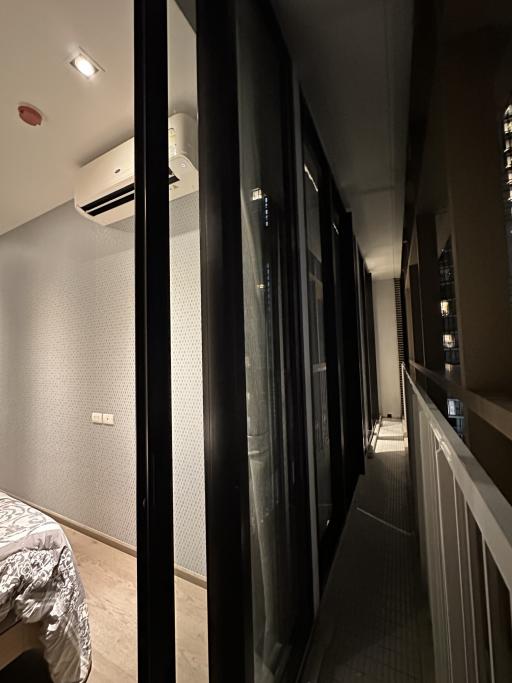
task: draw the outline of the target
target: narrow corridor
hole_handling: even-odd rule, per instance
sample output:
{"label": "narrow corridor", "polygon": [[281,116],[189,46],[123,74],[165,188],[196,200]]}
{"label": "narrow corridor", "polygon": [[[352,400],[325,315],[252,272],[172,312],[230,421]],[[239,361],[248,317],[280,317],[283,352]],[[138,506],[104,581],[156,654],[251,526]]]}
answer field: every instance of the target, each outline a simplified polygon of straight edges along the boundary
{"label": "narrow corridor", "polygon": [[419,554],[414,526],[413,499],[401,420],[383,420],[373,458],[367,461],[367,474],[360,479],[328,584],[322,602],[309,656],[302,679],[303,683],[347,683],[354,681],[396,683],[433,680],[432,646],[426,596],[421,587]]}

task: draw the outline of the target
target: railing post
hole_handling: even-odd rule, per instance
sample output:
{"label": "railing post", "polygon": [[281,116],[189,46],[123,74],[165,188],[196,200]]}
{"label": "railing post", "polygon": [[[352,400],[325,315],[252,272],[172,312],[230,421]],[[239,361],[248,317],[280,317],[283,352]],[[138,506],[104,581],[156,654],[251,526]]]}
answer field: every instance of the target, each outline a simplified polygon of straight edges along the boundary
{"label": "railing post", "polygon": [[436,446],[435,437],[426,414],[421,410],[420,417],[422,440],[422,456],[424,477],[427,482],[425,500],[425,511],[427,532],[426,549],[429,571],[429,588],[433,630],[436,677],[436,683],[459,683],[452,680],[451,672],[450,637],[448,624],[447,601],[444,565],[442,551],[442,542],[440,502],[436,461]]}
{"label": "railing post", "polygon": [[488,618],[483,557],[481,533],[470,511],[466,509],[468,548],[468,560],[470,569],[471,585],[471,591],[475,645],[477,680],[483,683],[488,683],[491,679],[491,664],[488,643]]}
{"label": "railing post", "polygon": [[404,420],[406,429],[405,430],[405,437],[408,438],[409,428],[407,414],[407,403],[406,388],[405,369],[405,365],[403,362],[400,367],[401,376],[402,396],[402,400],[403,406],[402,404],[403,416]]}
{"label": "railing post", "polygon": [[512,634],[511,611],[511,596],[493,559],[488,549],[484,543],[488,607],[489,631],[490,635],[492,666],[494,677],[497,682],[506,681],[512,681]]}
{"label": "railing post", "polygon": [[472,580],[471,566],[469,561],[468,546],[467,509],[463,496],[456,482],[454,480],[454,489],[456,512],[457,542],[461,601],[465,649],[467,683],[478,683],[478,674],[476,666],[477,655],[472,593]]}
{"label": "railing post", "polygon": [[465,445],[453,432],[442,414],[423,390],[413,382],[407,372],[403,370],[410,457],[417,489],[418,524],[422,562],[428,585],[434,645],[436,683],[498,683],[512,681],[512,624],[511,605],[512,583],[512,508]]}
{"label": "railing post", "polygon": [[456,518],[455,481],[441,442],[438,441],[435,460],[438,491],[441,550],[446,601],[447,630],[450,654],[451,673],[453,682],[461,681],[469,682],[467,671],[467,662],[459,557],[459,541]]}
{"label": "railing post", "polygon": [[495,683],[494,651],[493,642],[493,635],[492,630],[490,605],[489,584],[486,545],[483,539],[481,546],[483,569],[485,593],[485,605],[487,617],[487,628],[488,632],[489,654],[490,676],[491,683]]}

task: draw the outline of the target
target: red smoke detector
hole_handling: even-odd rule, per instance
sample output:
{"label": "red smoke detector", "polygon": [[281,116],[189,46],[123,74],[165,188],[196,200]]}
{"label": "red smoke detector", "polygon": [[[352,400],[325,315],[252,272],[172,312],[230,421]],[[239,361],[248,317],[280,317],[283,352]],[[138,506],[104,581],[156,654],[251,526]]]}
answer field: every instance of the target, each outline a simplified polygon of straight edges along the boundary
{"label": "red smoke detector", "polygon": [[18,107],[19,116],[21,120],[29,125],[34,126],[41,125],[42,121],[42,114],[34,107],[30,105],[26,104],[20,104]]}

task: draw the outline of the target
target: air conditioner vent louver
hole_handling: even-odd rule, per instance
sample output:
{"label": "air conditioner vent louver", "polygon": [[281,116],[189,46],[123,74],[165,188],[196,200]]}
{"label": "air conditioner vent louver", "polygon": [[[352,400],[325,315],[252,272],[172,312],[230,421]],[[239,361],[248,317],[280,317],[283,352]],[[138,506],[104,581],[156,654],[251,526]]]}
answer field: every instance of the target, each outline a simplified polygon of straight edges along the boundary
{"label": "air conditioner vent louver", "polygon": [[[134,141],[131,139],[96,159],[80,169],[75,191],[75,207],[84,216],[103,225],[108,225],[128,217],[134,214]],[[175,199],[198,190],[198,184],[196,132],[196,124],[193,118],[185,114],[175,114],[169,118],[168,126],[169,164],[169,200]]]}
{"label": "air conditioner vent louver", "polygon": [[[135,194],[134,183],[130,184],[103,197],[90,203],[80,207],[82,211],[92,217],[98,216],[105,212],[110,211],[129,202],[133,202]],[[168,181],[169,187],[180,180],[169,168],[169,176]]]}
{"label": "air conditioner vent louver", "polygon": [[94,216],[114,208],[134,199],[134,184],[130,183],[129,185],[113,192],[99,199],[80,207],[81,210],[91,216]]}

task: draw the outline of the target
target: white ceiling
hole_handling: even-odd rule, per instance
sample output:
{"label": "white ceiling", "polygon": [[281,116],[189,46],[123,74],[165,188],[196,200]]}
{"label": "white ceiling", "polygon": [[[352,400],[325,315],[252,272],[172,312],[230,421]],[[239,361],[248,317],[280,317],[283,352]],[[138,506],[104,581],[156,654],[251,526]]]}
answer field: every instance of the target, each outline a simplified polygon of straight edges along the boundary
{"label": "white ceiling", "polygon": [[[0,2],[0,64],[0,231],[0,235],[72,198],[76,171],[80,166],[133,135],[133,10],[131,0],[23,0],[23,2]],[[172,31],[170,42],[170,111],[185,111],[195,114],[197,108],[196,93],[195,35],[174,2],[170,2],[169,21]],[[105,72],[88,81],[67,64],[79,45],[104,68]],[[43,112],[44,120],[41,127],[31,127],[19,121],[17,107],[20,102],[31,103]]]}
{"label": "white ceiling", "polygon": [[347,208],[352,209],[355,233],[369,269],[376,278],[398,277],[400,272],[403,220],[405,167],[413,13],[413,2],[407,0],[274,0],[288,45],[295,61],[304,92],[332,167],[335,178]]}
{"label": "white ceiling", "polygon": [[[133,135],[133,33],[132,2],[127,0],[24,0],[24,2],[0,2],[0,59],[3,66],[0,75],[0,234],[45,212],[71,198],[77,168]],[[296,61],[302,84],[347,208],[353,211],[355,232],[368,266],[375,277],[398,276],[400,267],[410,56],[412,33],[412,2],[408,0],[282,0],[275,0],[290,49]],[[170,5],[170,111],[196,112],[195,35],[173,1]],[[106,70],[93,80],[87,81],[66,63],[80,45]],[[45,117],[42,127],[31,128],[18,119],[17,104],[28,101],[40,109]]]}

